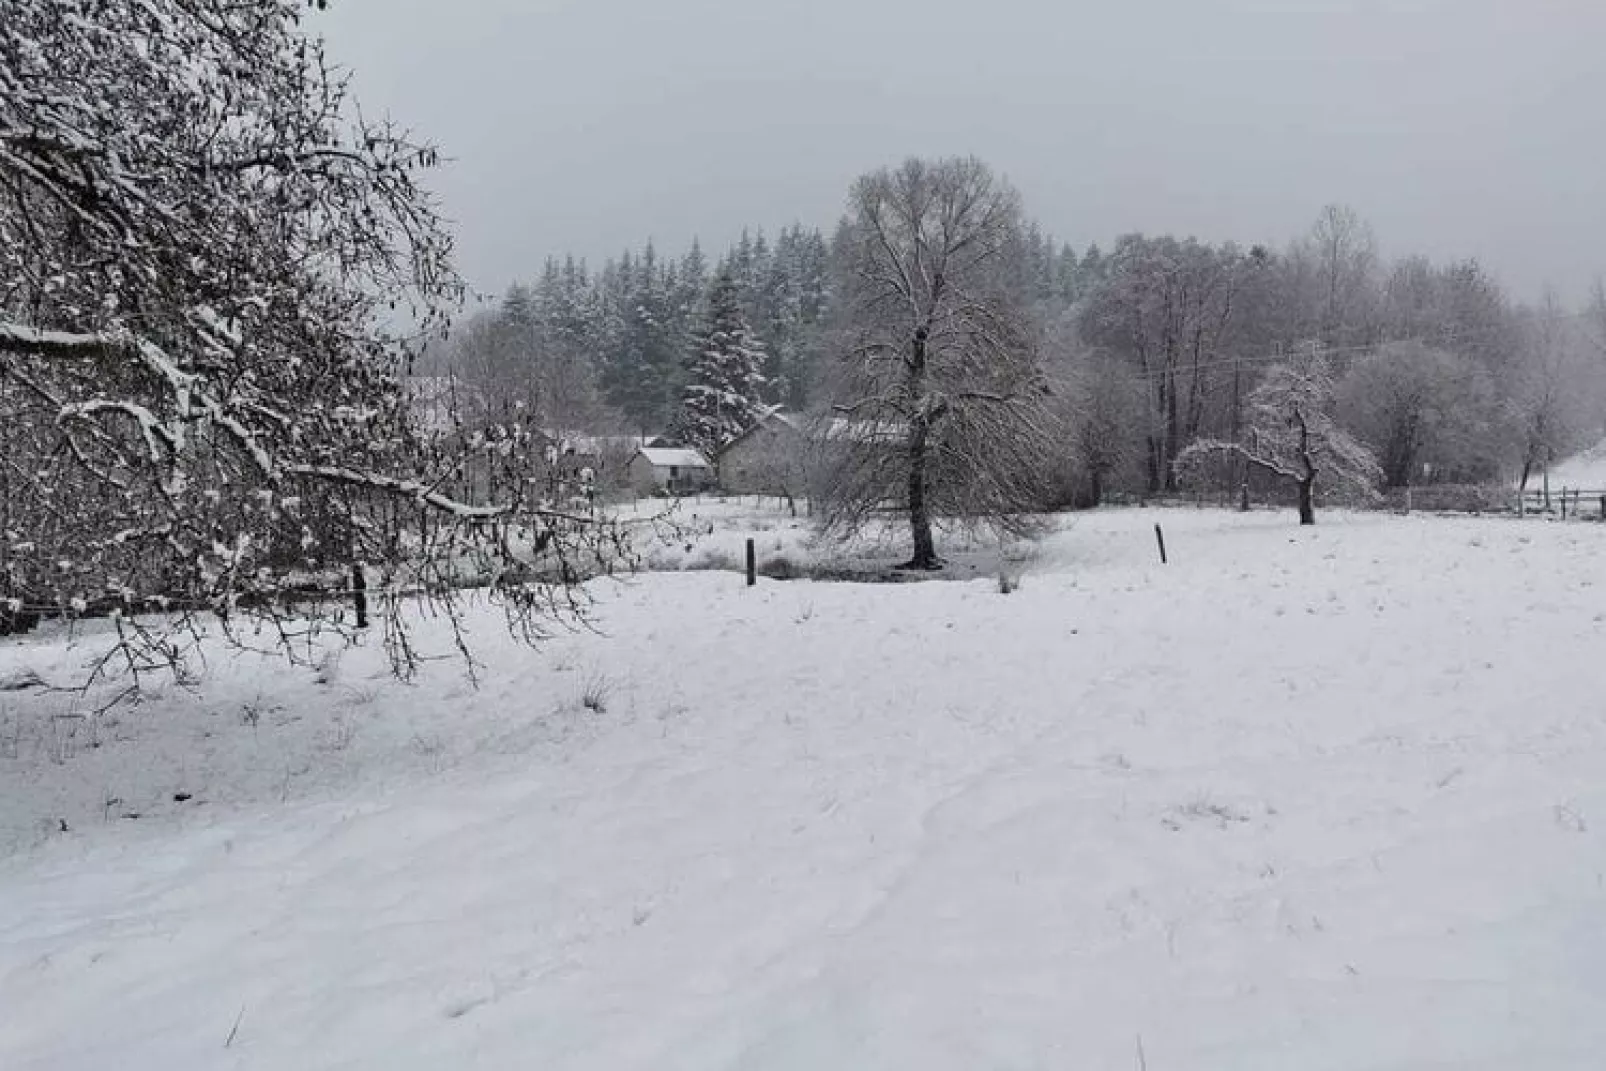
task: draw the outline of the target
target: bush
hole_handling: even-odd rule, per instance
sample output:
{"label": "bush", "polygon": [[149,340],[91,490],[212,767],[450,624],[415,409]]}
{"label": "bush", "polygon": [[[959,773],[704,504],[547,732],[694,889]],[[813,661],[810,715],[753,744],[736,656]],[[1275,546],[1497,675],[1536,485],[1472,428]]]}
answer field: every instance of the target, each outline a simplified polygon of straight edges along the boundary
{"label": "bush", "polygon": [[778,555],[764,560],[757,565],[757,572],[761,575],[773,579],[786,580],[795,579],[803,575],[801,570],[789,559],[784,556]]}

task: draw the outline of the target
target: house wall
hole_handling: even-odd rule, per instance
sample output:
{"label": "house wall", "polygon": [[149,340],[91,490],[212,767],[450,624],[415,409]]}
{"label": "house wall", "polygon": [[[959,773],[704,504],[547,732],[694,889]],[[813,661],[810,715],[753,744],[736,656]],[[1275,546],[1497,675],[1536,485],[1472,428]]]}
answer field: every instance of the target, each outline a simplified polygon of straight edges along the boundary
{"label": "house wall", "polygon": [[727,493],[742,495],[804,495],[803,479],[805,442],[799,431],[777,420],[754,431],[733,444],[720,455],[718,463],[718,484]]}
{"label": "house wall", "polygon": [[712,469],[703,468],[680,467],[672,478],[668,469],[660,469],[665,485],[676,491],[703,490],[711,486],[714,482]]}
{"label": "house wall", "polygon": [[678,467],[671,475],[671,466],[653,466],[644,455],[638,454],[630,461],[628,470],[630,487],[637,494],[651,494],[666,490],[678,491],[700,490],[712,484],[712,473],[706,468]]}
{"label": "house wall", "polygon": [[628,467],[629,483],[632,490],[639,494],[650,494],[662,489],[667,481],[667,470],[661,470],[651,464],[644,455],[638,454],[631,459]]}

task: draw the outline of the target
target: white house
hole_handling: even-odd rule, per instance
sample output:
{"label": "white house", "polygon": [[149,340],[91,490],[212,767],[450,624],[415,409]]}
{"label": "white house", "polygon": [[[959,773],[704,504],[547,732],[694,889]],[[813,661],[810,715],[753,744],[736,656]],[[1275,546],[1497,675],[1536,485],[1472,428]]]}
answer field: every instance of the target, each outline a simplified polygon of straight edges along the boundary
{"label": "white house", "polygon": [[713,483],[713,468],[700,452],[694,449],[681,447],[644,447],[639,448],[631,458],[628,468],[631,487],[639,493],[646,494],[659,492],[684,493],[700,491]]}

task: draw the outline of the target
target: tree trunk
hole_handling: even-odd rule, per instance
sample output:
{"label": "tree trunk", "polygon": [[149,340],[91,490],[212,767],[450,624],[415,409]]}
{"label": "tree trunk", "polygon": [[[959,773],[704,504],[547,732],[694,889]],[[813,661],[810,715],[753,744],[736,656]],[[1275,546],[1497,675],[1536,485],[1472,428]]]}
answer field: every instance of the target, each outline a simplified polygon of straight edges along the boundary
{"label": "tree trunk", "polygon": [[1103,474],[1101,470],[1095,467],[1091,473],[1090,499],[1089,503],[1092,508],[1096,508],[1102,505],[1103,493]]}
{"label": "tree trunk", "polygon": [[1157,436],[1151,435],[1147,437],[1146,465],[1147,489],[1151,495],[1160,493],[1162,489],[1161,476],[1163,466],[1162,453],[1162,444]]}
{"label": "tree trunk", "polygon": [[[928,444],[932,415],[922,408],[910,420],[908,452],[907,506],[913,545],[912,558],[899,568],[915,570],[936,570],[942,566],[935,551],[929,507],[926,499],[928,456]],[[916,330],[913,340],[907,378],[909,397],[916,400],[916,406],[924,406],[927,328],[921,327]]]}
{"label": "tree trunk", "polygon": [[916,570],[934,570],[942,567],[935,551],[929,508],[925,496],[925,471],[926,465],[924,432],[918,434],[919,448],[911,447],[908,493],[909,499],[908,506],[913,546],[912,558],[901,568]]}
{"label": "tree trunk", "polygon": [[1174,463],[1180,450],[1181,429],[1178,406],[1176,374],[1174,367],[1167,373],[1168,381],[1166,423],[1166,435],[1162,476],[1164,489],[1167,493],[1176,491],[1177,483]]}
{"label": "tree trunk", "polygon": [[1314,476],[1298,481],[1298,503],[1300,523],[1303,526],[1315,524],[1314,500],[1313,491],[1314,487]]}
{"label": "tree trunk", "polygon": [[1303,474],[1298,480],[1300,525],[1315,525],[1314,500],[1314,486],[1318,471],[1311,453],[1309,428],[1308,423],[1302,411],[1297,406],[1293,413],[1293,423],[1298,429],[1298,451]]}

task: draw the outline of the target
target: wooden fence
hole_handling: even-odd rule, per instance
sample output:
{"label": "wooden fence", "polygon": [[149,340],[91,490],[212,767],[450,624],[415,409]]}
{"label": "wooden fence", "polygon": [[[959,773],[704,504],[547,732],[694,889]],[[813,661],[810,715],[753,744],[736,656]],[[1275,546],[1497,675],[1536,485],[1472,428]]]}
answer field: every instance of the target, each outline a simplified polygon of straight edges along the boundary
{"label": "wooden fence", "polygon": [[1597,490],[1563,488],[1558,491],[1546,489],[1532,489],[1515,494],[1516,510],[1520,515],[1532,514],[1555,515],[1564,520],[1569,519],[1606,521],[1606,490]]}

